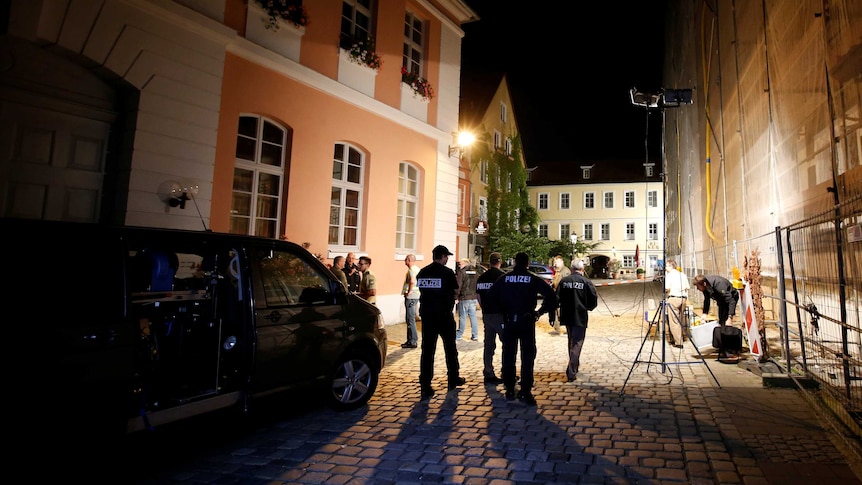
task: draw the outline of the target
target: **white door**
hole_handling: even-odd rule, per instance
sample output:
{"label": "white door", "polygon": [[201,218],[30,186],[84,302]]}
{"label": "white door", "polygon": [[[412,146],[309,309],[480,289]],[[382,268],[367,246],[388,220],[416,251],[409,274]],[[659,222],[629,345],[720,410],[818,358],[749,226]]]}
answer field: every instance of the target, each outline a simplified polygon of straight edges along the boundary
{"label": "white door", "polygon": [[5,99],[0,99],[0,207],[1,216],[56,220],[96,222],[99,217],[106,152],[110,123],[73,113],[74,109],[55,110],[21,104]]}

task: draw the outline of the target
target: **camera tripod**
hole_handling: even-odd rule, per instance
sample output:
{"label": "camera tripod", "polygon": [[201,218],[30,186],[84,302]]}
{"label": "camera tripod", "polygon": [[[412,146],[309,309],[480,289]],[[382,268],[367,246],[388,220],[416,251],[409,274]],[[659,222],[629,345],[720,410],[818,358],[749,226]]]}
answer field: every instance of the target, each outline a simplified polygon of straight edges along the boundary
{"label": "camera tripod", "polygon": [[[660,364],[662,373],[669,372],[673,377],[673,372],[669,369],[669,365],[666,361],[666,339],[667,327],[670,317],[674,318],[681,328],[699,357],[699,360],[682,362],[676,361],[675,365],[704,364],[720,389],[721,386],[702,354],[691,338],[691,332],[687,321],[683,322],[684,317],[678,315],[671,307],[667,300],[662,299],[650,323],[639,350],[621,390],[618,395],[623,394],[628,381],[636,365],[640,363],[647,363],[647,374],[652,364]],[[639,360],[647,340],[651,335],[654,329],[656,332],[656,336],[661,339],[660,361],[646,360]],[[653,342],[650,351],[650,357],[656,356],[655,347],[657,343]]]}

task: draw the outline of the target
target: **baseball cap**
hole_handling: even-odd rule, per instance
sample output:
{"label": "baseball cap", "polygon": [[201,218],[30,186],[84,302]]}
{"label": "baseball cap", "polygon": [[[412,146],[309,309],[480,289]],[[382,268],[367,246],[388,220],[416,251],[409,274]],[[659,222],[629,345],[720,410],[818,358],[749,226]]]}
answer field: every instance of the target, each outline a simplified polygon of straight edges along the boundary
{"label": "baseball cap", "polygon": [[497,252],[492,252],[489,256],[489,262],[492,263],[497,263],[502,261],[501,254]]}
{"label": "baseball cap", "polygon": [[432,251],[433,258],[436,259],[444,255],[454,255],[448,249],[448,248],[443,245],[437,245]]}

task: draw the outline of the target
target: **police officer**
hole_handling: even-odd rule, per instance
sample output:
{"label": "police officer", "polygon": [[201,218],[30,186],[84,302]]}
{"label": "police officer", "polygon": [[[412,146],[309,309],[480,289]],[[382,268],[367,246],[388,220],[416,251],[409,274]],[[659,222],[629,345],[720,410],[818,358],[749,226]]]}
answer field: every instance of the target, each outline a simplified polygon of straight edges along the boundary
{"label": "police officer", "polygon": [[499,337],[502,343],[502,333],[504,317],[499,306],[489,295],[491,289],[499,277],[505,273],[501,269],[502,259],[501,254],[497,252],[492,252],[489,257],[490,268],[479,277],[476,283],[476,293],[481,310],[484,327],[483,372],[485,384],[499,384],[504,381],[496,375],[493,366],[493,360],[496,349],[496,341]]}
{"label": "police officer", "polygon": [[420,314],[422,322],[422,335],[419,379],[421,391],[421,400],[427,400],[435,394],[435,390],[431,387],[434,371],[434,364],[438,335],[442,341],[448,373],[448,389],[451,390],[465,384],[465,379],[461,376],[455,337],[455,322],[453,311],[458,290],[458,284],[454,271],[445,266],[451,253],[444,245],[438,245],[432,250],[433,262],[420,270],[417,276],[417,285],[420,291]]}
{"label": "police officer", "polygon": [[569,360],[566,372],[568,382],[575,381],[579,368],[579,360],[585,337],[586,330],[588,323],[588,312],[596,308],[597,304],[597,291],[592,281],[584,276],[584,265],[582,261],[573,261],[571,274],[561,279],[556,291],[560,308],[560,324],[567,326],[567,337]]}
{"label": "police officer", "polygon": [[[521,251],[515,255],[515,265],[512,271],[501,276],[492,287],[489,295],[500,307],[504,315],[502,362],[503,366],[503,380],[506,388],[505,397],[508,402],[514,399],[515,375],[515,363],[519,342],[521,347],[521,389],[517,396],[520,401],[531,406],[536,405],[536,401],[531,392],[534,380],[533,372],[535,358],[537,353],[535,329],[535,324],[541,314],[546,312],[553,320],[557,306],[557,299],[552,287],[539,277],[528,270],[529,256]],[[543,296],[542,306],[536,311],[538,293]]]}

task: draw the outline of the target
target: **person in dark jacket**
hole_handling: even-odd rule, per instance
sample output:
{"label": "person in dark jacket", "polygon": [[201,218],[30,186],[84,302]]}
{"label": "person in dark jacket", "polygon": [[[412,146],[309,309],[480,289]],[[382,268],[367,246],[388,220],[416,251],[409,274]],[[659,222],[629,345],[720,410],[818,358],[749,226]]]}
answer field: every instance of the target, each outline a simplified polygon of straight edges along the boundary
{"label": "person in dark jacket", "polygon": [[732,325],[732,320],[735,314],[737,305],[739,300],[739,292],[728,279],[717,275],[697,275],[693,282],[694,286],[703,293],[703,313],[704,319],[709,312],[711,300],[715,300],[718,310],[718,321],[721,326]]}
{"label": "person in dark jacket", "polygon": [[578,374],[580,358],[589,317],[588,312],[596,308],[598,302],[596,289],[592,281],[584,276],[584,265],[582,261],[573,261],[571,274],[561,279],[556,291],[559,302],[559,324],[567,326],[567,333],[569,360],[566,372],[568,382],[574,381]]}
{"label": "person in dark jacket", "polygon": [[458,289],[458,284],[454,271],[445,265],[448,261],[448,256],[453,254],[444,246],[438,245],[432,250],[433,262],[420,270],[417,276],[417,285],[420,291],[420,306],[419,310],[422,322],[422,335],[419,379],[421,391],[421,400],[429,399],[436,393],[431,384],[434,372],[434,362],[438,338],[442,339],[448,373],[448,389],[452,390],[466,383],[465,379],[461,377],[455,335],[456,330],[453,312]]}
{"label": "person in dark jacket", "polygon": [[[516,381],[515,365],[519,342],[521,347],[521,388],[517,398],[522,402],[531,406],[537,405],[531,391],[534,383],[533,369],[537,352],[535,330],[535,325],[541,313],[549,313],[549,318],[554,319],[557,306],[557,299],[552,287],[537,275],[529,271],[529,257],[525,252],[516,253],[514,270],[500,276],[491,289],[488,296],[500,307],[504,315],[502,360],[503,364],[503,378],[506,389],[505,397],[508,402],[515,398],[514,390]],[[538,294],[543,295],[543,303],[537,312]]]}
{"label": "person in dark jacket", "polygon": [[484,329],[483,369],[484,383],[489,384],[499,384],[503,382],[502,378],[496,376],[493,365],[493,360],[496,349],[496,339],[500,339],[502,344],[503,315],[501,308],[488,295],[496,280],[505,273],[501,270],[502,258],[499,252],[492,252],[489,257],[489,269],[480,276],[476,283],[476,293],[481,310]]}

